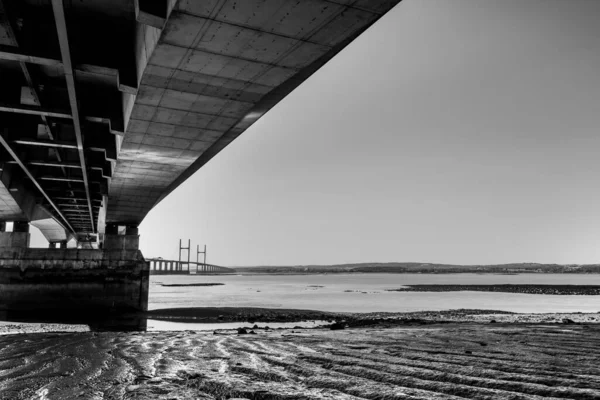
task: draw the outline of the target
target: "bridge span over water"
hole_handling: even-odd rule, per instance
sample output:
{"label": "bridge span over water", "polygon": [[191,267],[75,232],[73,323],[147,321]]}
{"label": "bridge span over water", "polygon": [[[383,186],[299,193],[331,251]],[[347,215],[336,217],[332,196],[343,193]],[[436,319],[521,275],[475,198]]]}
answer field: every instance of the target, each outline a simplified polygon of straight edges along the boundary
{"label": "bridge span over water", "polygon": [[[94,292],[86,300],[112,298],[103,305],[144,307],[142,284],[149,270],[138,250],[138,226],[149,211],[158,203],[398,3],[398,0],[0,0],[0,307],[28,304],[26,293],[31,290],[56,301],[68,286],[73,298]],[[53,248],[42,253],[28,248],[30,223],[40,229]],[[84,245],[85,250],[66,249],[66,242],[72,239]],[[13,232],[5,232],[6,221],[15,223]]]}
{"label": "bridge span over water", "polygon": [[149,258],[145,260],[148,261],[150,266],[150,275],[170,275],[174,274],[183,275],[202,275],[225,274],[232,274],[237,273],[235,269],[209,264],[199,262],[175,260],[167,260],[160,258]]}

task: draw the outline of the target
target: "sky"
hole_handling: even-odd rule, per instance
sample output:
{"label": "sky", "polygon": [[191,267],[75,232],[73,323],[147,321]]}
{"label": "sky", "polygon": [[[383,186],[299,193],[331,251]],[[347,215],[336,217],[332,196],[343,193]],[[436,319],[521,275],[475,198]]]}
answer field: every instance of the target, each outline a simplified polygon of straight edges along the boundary
{"label": "sky", "polygon": [[[140,228],[140,248],[145,256],[177,260],[179,239],[191,239],[193,261],[197,244],[208,247],[207,262],[225,266],[335,264],[339,263],[408,261],[459,264],[485,264],[515,262],[571,263],[600,263],[600,133],[600,2],[595,0],[404,0],[147,214]],[[32,244],[42,242],[41,235],[32,228]]]}

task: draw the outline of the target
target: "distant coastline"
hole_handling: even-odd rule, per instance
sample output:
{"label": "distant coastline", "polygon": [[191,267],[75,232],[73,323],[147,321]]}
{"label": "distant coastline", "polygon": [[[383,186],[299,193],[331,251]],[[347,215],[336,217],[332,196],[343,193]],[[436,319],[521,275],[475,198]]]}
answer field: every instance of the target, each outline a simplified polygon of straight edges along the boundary
{"label": "distant coastline", "polygon": [[403,263],[399,262],[389,263],[364,263],[329,265],[276,266],[263,266],[231,267],[239,273],[246,274],[292,275],[315,274],[382,273],[425,273],[429,274],[470,273],[493,274],[548,273],[600,274],[600,264],[552,264],[524,263],[489,265],[460,265],[410,262]]}

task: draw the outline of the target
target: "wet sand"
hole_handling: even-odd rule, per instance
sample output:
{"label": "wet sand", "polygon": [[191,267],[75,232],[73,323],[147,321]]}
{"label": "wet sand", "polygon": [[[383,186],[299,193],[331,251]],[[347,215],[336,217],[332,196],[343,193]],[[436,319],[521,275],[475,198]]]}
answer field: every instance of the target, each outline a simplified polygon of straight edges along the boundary
{"label": "wet sand", "polygon": [[145,315],[149,318],[183,322],[242,322],[246,321],[250,322],[257,321],[269,322],[273,321],[284,322],[290,322],[308,320],[316,320],[320,319],[327,320],[345,316],[350,314],[296,309],[288,309],[280,308],[276,309],[248,307],[188,307],[186,308],[166,308],[148,311]]}
{"label": "wet sand", "polygon": [[236,331],[200,332],[106,332],[22,334],[0,336],[0,399],[224,399],[233,398],[264,399],[459,399],[600,399],[600,314],[518,314],[464,310],[458,311],[400,314],[380,313],[346,316],[349,328],[341,330],[319,329],[255,330],[255,334],[238,335]]}
{"label": "wet sand", "polygon": [[221,329],[221,324],[237,324],[236,327],[251,327],[256,323],[262,326],[275,323],[285,324],[306,322],[325,321],[316,327],[326,327],[330,324],[341,321],[349,328],[369,326],[387,327],[402,326],[408,323],[453,323],[472,322],[487,323],[491,321],[510,323],[541,323],[560,324],[570,321],[583,324],[600,323],[600,311],[596,313],[517,313],[495,310],[464,309],[439,311],[399,312],[341,313],[293,309],[276,309],[241,307],[193,307],[191,308],[169,308],[149,311],[143,314],[134,314],[103,320],[86,321],[89,315],[77,316],[70,313],[67,321],[60,315],[29,315],[9,321],[0,321],[0,335],[58,332],[119,331],[136,331],[145,330],[147,320],[163,321],[178,324],[181,330],[192,330],[186,328],[186,324],[202,324],[206,326],[213,326],[209,330]]}

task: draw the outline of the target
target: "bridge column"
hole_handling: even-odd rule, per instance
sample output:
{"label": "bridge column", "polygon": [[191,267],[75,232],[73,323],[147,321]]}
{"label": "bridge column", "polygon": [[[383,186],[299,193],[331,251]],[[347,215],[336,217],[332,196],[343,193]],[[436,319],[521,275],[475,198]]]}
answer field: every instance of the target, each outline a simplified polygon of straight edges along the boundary
{"label": "bridge column", "polygon": [[138,227],[134,225],[126,225],[125,234],[119,234],[118,229],[119,224],[107,224],[105,229],[104,242],[103,248],[111,250],[139,250],[139,240]]}
{"label": "bridge column", "polygon": [[[0,312],[22,312],[46,314],[54,312],[62,318],[72,311],[88,316],[96,316],[113,313],[147,310],[149,282],[149,266],[138,249],[138,235],[123,235],[113,234],[109,228],[103,249],[67,249],[59,251],[52,249],[26,248],[29,242],[29,223],[18,221],[14,226],[13,232],[0,232]],[[66,247],[66,241],[60,242],[61,248]]]}
{"label": "bridge column", "polygon": [[66,249],[67,247],[67,241],[51,241],[53,242],[49,242],[48,248],[51,249]]}
{"label": "bridge column", "polygon": [[21,249],[29,247],[30,236],[29,231],[29,223],[26,221],[14,221],[13,224],[13,232],[6,232],[6,222],[2,222],[2,224],[0,227],[0,248],[6,248]]}

